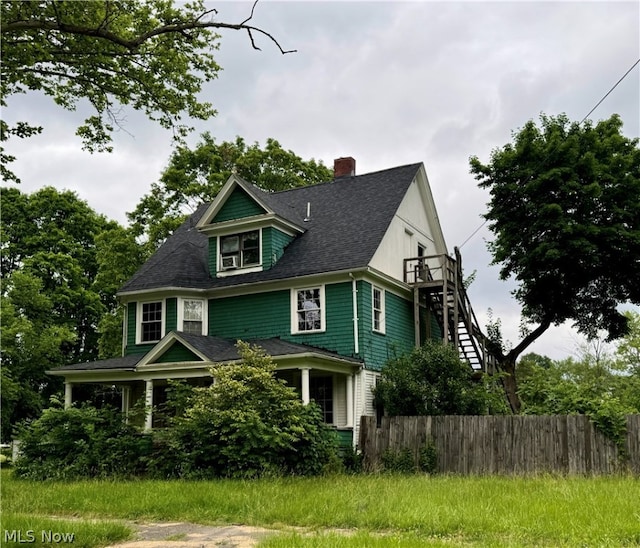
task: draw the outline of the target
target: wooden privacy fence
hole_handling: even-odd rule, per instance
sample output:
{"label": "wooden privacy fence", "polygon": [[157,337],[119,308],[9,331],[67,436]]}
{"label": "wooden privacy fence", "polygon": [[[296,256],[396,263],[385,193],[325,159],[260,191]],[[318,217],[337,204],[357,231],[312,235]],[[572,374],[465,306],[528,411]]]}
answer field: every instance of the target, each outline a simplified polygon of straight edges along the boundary
{"label": "wooden privacy fence", "polygon": [[586,416],[582,415],[564,416],[451,416],[383,417],[381,427],[377,427],[375,417],[363,416],[361,420],[359,445],[363,454],[365,470],[373,471],[380,470],[384,451],[398,452],[407,449],[411,450],[417,463],[421,451],[430,440],[434,445],[437,457],[437,471],[444,473],[475,474],[509,474],[551,472],[567,474],[606,474],[627,470],[636,475],[640,475],[640,415],[627,415],[626,460],[621,460],[615,443],[602,434]]}

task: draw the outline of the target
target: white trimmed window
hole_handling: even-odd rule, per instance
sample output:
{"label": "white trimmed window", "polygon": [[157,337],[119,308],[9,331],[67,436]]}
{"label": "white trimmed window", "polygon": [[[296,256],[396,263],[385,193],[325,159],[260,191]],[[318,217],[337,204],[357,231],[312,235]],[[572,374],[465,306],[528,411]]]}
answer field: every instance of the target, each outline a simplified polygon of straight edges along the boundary
{"label": "white trimmed window", "polygon": [[206,312],[205,301],[200,299],[181,299],[180,304],[178,320],[179,330],[187,333],[201,335],[206,334]]}
{"label": "white trimmed window", "polygon": [[261,265],[260,240],[260,230],[246,232],[237,234],[233,234],[219,237],[220,261],[220,270],[224,271]]}
{"label": "white trimmed window", "polygon": [[325,330],[325,318],[324,285],[317,287],[292,290],[292,333],[301,333],[320,332]]}
{"label": "white trimmed window", "polygon": [[155,301],[151,302],[143,302],[138,305],[139,320],[138,341],[141,343],[155,342],[159,341],[162,337],[164,321],[163,310],[163,301]]}
{"label": "white trimmed window", "polygon": [[374,331],[381,333],[385,333],[385,294],[384,290],[375,286],[372,286],[372,327]]}

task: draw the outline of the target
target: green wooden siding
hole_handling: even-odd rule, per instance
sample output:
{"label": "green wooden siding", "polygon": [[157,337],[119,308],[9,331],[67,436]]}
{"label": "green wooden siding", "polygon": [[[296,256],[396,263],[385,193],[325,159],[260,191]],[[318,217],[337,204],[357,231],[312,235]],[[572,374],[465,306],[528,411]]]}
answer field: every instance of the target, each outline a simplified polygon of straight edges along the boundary
{"label": "green wooden siding", "polygon": [[235,339],[248,339],[278,337],[293,342],[324,348],[351,357],[354,351],[351,283],[325,285],[326,329],[322,333],[291,334],[291,316],[290,291],[286,290],[210,300],[209,309],[209,335]]}
{"label": "green wooden siding", "polygon": [[130,302],[127,306],[127,326],[126,333],[127,337],[126,344],[126,349],[129,349],[135,346],[136,342],[136,326],[137,306],[137,302]]}
{"label": "green wooden siding", "polygon": [[267,227],[262,229],[262,265],[265,270],[271,268],[282,256],[286,247],[294,238],[273,227]]}
{"label": "green wooden siding", "polygon": [[353,446],[353,429],[338,429],[335,430],[338,440],[339,449],[342,450],[349,448]]}
{"label": "green wooden siding", "polygon": [[165,314],[165,331],[164,335],[168,332],[177,330],[177,298],[168,298],[165,302],[166,309]]}
{"label": "green wooden siding", "polygon": [[380,370],[388,360],[412,350],[415,342],[414,332],[413,303],[388,291],[384,291],[385,299],[385,334],[373,332],[372,317],[372,286],[369,282],[361,281],[358,284],[359,334],[360,354],[369,369]]}
{"label": "green wooden siding", "polygon": [[352,286],[351,282],[325,285],[326,328],[324,333],[301,333],[287,336],[287,339],[297,343],[315,346],[330,350],[346,356],[354,356],[354,336]]}
{"label": "green wooden siding", "polygon": [[178,362],[199,361],[203,361],[198,356],[189,349],[183,345],[178,343],[175,343],[154,362],[159,363],[171,363]]}
{"label": "green wooden siding", "polygon": [[212,221],[214,223],[258,215],[264,214],[265,210],[254,201],[245,191],[238,187],[236,187],[223,205]]}
{"label": "green wooden siding", "polygon": [[209,300],[209,335],[233,339],[267,338],[279,336],[290,331],[289,290],[270,292]]}

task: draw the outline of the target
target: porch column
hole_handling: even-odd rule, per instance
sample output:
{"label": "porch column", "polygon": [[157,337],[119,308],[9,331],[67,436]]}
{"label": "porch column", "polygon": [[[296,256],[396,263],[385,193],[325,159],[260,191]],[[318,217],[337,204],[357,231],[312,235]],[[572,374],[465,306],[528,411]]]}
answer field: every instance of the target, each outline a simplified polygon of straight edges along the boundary
{"label": "porch column", "polygon": [[353,405],[354,400],[353,397],[353,375],[349,374],[346,378],[346,427],[353,427],[354,412]]}
{"label": "porch column", "polygon": [[122,388],[121,410],[124,415],[127,416],[130,407],[131,387],[126,385],[125,384]]}
{"label": "porch column", "polygon": [[66,410],[72,406],[72,392],[73,384],[69,382],[65,382],[64,385],[64,406]]}
{"label": "porch column", "polygon": [[310,401],[310,385],[309,381],[310,375],[310,368],[301,368],[301,380],[302,400],[303,404],[307,405]]}
{"label": "porch column", "polygon": [[145,430],[148,431],[152,429],[153,417],[152,411],[153,403],[153,379],[149,379],[145,381]]}

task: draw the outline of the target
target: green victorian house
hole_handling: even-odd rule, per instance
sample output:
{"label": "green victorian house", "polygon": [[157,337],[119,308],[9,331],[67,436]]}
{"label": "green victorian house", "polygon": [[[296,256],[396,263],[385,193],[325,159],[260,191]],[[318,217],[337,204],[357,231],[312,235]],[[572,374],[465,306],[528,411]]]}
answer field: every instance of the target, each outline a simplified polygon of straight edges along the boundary
{"label": "green victorian house", "polygon": [[336,159],[333,181],[270,194],[233,174],[213,202],[200,206],[119,291],[118,296],[125,309],[122,357],[61,367],[49,373],[65,377],[65,404],[71,405],[74,385],[92,383],[116,386],[121,391],[123,412],[143,397],[147,405],[146,428],[154,427],[153,407],[164,401],[167,379],[186,379],[201,386],[211,383],[210,365],[238,360],[235,344],[238,339],[260,345],[277,362],[277,374],[297,389],[304,403],[313,400],[321,406],[326,422],[337,429],[345,443],[355,443],[360,416],[375,414],[372,390],[386,360],[409,351],[428,337],[452,341],[475,369],[487,368],[482,342],[460,279],[459,261],[448,255],[424,166],[419,163],[356,176],[354,158]]}

